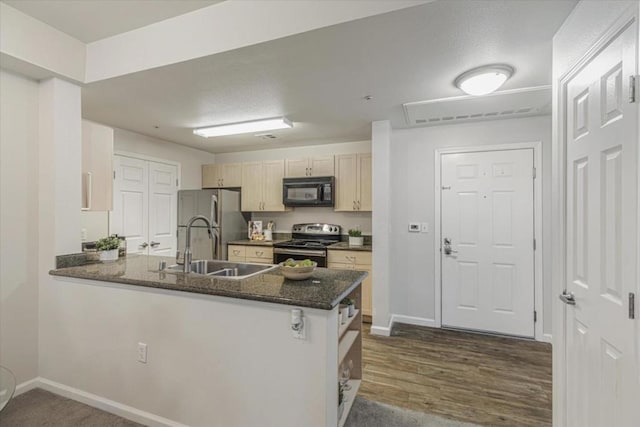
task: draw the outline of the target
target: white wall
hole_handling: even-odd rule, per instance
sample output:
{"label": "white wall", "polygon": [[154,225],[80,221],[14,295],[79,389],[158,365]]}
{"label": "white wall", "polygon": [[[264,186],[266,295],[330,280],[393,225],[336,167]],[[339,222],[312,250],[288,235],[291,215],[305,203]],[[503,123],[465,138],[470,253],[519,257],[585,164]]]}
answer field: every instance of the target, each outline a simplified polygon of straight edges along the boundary
{"label": "white wall", "polygon": [[[551,313],[550,270],[550,251],[548,251],[550,211],[550,178],[551,124],[549,116],[539,117],[400,130],[393,130],[391,145],[391,183],[390,200],[392,208],[391,214],[389,251],[391,255],[388,261],[391,269],[390,298],[390,310],[392,314],[407,316],[428,320],[435,318],[435,296],[434,269],[435,251],[434,233],[435,223],[434,158],[436,149],[526,142],[541,141],[543,169],[539,175],[543,185],[543,241],[541,246],[544,256],[543,262],[544,296],[544,333],[551,333]],[[408,233],[408,222],[429,222],[430,233]]]}
{"label": "white wall", "polygon": [[16,376],[19,384],[38,376],[38,274],[37,270],[38,244],[38,83],[10,73],[0,70],[0,298],[0,364],[9,368]]}
{"label": "white wall", "polygon": [[[294,208],[294,211],[275,213],[252,213],[252,219],[266,221],[273,220],[276,224],[276,232],[291,232],[291,226],[296,223],[315,222],[321,222],[342,225],[344,234],[350,228],[359,227],[367,235],[372,234],[371,212],[334,212],[332,208]],[[225,163],[244,162],[264,160],[292,159],[308,157],[356,153],[366,153],[371,152],[371,141],[359,141],[358,142],[338,143],[315,146],[269,149],[257,151],[217,154],[215,163]]]}

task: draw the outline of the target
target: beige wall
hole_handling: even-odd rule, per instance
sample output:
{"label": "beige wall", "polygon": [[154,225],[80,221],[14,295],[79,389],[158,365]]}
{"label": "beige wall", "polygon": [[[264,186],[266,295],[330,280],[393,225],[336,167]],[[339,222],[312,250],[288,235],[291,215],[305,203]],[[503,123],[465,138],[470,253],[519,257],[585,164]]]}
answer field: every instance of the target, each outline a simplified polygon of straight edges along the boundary
{"label": "beige wall", "polygon": [[10,73],[0,70],[0,364],[13,371],[19,384],[38,376],[38,212],[38,83]]}

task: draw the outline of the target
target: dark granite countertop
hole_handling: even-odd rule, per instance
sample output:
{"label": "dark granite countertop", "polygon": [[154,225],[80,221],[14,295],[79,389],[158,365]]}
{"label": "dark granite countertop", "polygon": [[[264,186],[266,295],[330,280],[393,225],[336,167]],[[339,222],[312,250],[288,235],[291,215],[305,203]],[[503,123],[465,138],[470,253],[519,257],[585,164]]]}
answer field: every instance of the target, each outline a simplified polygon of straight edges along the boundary
{"label": "dark granite countertop", "polygon": [[290,239],[284,239],[268,241],[252,240],[244,239],[246,240],[240,240],[232,241],[228,242],[228,245],[235,245],[256,246],[273,246],[273,244],[283,242]]}
{"label": "dark granite countertop", "polygon": [[370,245],[356,246],[351,246],[346,242],[339,242],[326,247],[330,250],[342,250],[363,251],[372,252],[372,246]]}
{"label": "dark granite countertop", "polygon": [[129,255],[114,262],[89,264],[52,270],[48,273],[56,276],[103,281],[187,292],[220,296],[319,309],[331,310],[365,278],[368,273],[359,271],[317,268],[311,278],[303,281],[292,281],[284,278],[277,269],[245,279],[236,280],[158,270],[159,261],[164,259],[169,265],[175,262],[174,258],[137,255]]}

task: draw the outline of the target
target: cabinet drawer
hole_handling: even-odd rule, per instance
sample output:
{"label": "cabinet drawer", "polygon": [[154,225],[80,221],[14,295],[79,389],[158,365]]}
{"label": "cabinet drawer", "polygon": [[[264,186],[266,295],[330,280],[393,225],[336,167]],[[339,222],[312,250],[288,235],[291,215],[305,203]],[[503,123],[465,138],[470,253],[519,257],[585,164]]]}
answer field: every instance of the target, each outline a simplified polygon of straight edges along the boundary
{"label": "cabinet drawer", "polygon": [[233,262],[238,262],[242,263],[246,262],[246,258],[244,257],[235,256],[231,255],[228,255],[228,261]]}
{"label": "cabinet drawer", "polygon": [[256,259],[268,260],[271,265],[273,258],[273,249],[270,247],[246,247],[246,255],[247,259],[251,258]]}
{"label": "cabinet drawer", "polygon": [[228,248],[228,257],[230,261],[232,257],[235,258],[241,258],[243,261],[246,256],[246,246],[233,245],[229,245]]}
{"label": "cabinet drawer", "polygon": [[355,269],[355,264],[352,263],[350,264],[339,262],[328,262],[328,263],[327,267],[331,269],[342,269],[351,270]]}
{"label": "cabinet drawer", "polygon": [[269,264],[269,265],[273,264],[273,259],[249,257],[247,257],[246,260],[247,263],[267,264]]}
{"label": "cabinet drawer", "polygon": [[370,265],[372,264],[371,257],[371,252],[363,251],[354,251],[332,250],[328,250],[328,263],[330,264],[334,263],[349,264]]}

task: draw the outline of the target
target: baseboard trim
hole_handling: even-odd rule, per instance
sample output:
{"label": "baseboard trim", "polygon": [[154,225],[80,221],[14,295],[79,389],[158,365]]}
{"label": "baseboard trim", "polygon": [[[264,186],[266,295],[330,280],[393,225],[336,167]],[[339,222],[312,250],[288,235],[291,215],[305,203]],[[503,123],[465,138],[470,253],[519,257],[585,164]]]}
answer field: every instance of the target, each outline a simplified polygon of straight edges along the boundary
{"label": "baseboard trim", "polygon": [[17,396],[24,393],[29,391],[38,387],[39,382],[40,378],[36,377],[32,379],[24,382],[17,385],[15,391],[14,396]]}
{"label": "baseboard trim", "polygon": [[138,423],[152,427],[188,427],[186,425],[120,403],[115,401],[62,384],[43,378],[38,378],[36,387],[38,387],[51,392],[105,411]]}
{"label": "baseboard trim", "polygon": [[391,329],[390,327],[372,326],[371,327],[370,333],[373,335],[384,336],[388,337],[391,333]]}
{"label": "baseboard trim", "polygon": [[439,327],[434,319],[423,318],[410,316],[393,314],[391,317],[391,326],[396,323],[400,323],[418,326],[433,327]]}

